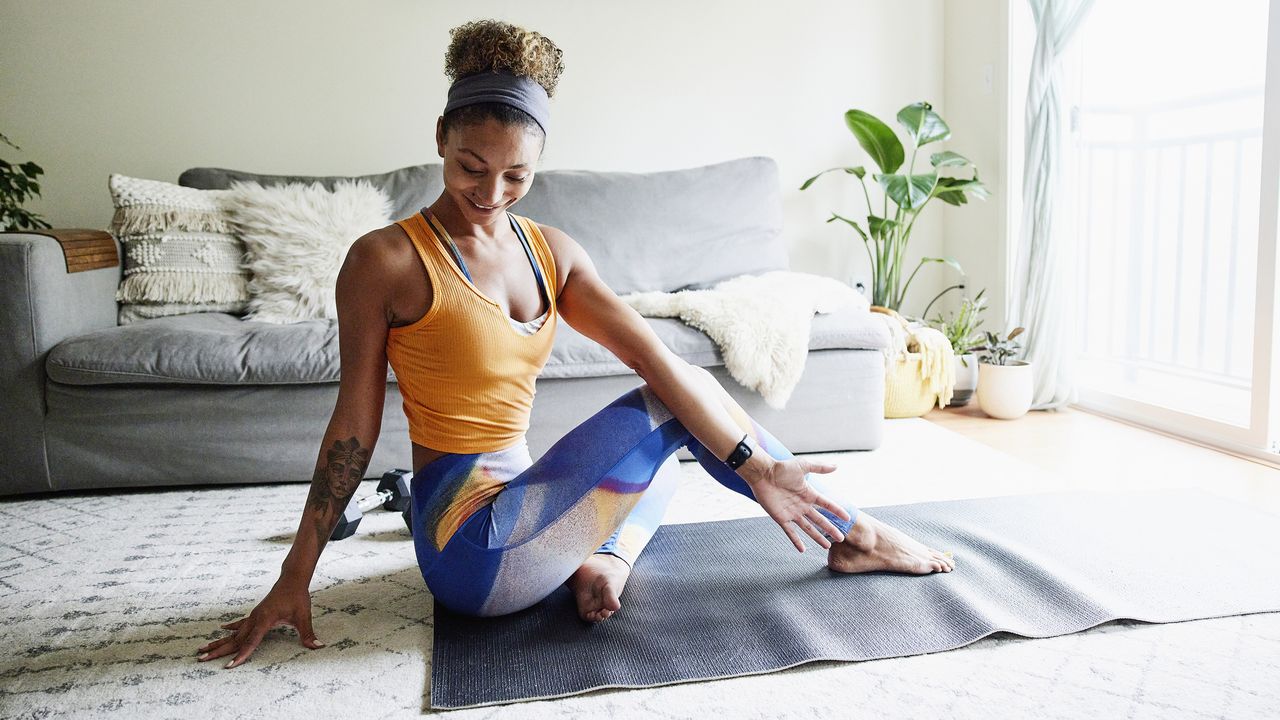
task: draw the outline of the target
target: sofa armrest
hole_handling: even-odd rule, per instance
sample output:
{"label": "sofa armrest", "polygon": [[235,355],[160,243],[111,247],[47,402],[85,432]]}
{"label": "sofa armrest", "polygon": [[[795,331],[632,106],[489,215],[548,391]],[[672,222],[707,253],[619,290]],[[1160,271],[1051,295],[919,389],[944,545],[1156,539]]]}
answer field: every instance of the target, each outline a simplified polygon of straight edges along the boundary
{"label": "sofa armrest", "polygon": [[[102,231],[51,231],[52,235],[33,233],[0,233],[0,392],[5,410],[0,417],[0,495],[50,490],[49,477],[44,441],[45,395],[45,359],[50,349],[66,338],[117,324],[118,307],[114,296],[122,274],[116,241]],[[110,240],[112,260],[100,235]]]}

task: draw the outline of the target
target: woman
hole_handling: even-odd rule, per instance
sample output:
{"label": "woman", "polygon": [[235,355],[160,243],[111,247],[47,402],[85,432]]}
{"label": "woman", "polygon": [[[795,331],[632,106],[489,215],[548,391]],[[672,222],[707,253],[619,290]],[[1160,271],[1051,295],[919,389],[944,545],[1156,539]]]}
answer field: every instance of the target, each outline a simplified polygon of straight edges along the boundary
{"label": "woman", "polygon": [[[918,574],[951,570],[952,561],[847,504],[831,499],[810,472],[830,473],[835,467],[796,458],[745,413],[709,373],[671,354],[643,319],[603,284],[582,247],[561,231],[508,212],[529,189],[545,139],[548,102],[563,66],[559,48],[538,33],[491,20],[454,28],[445,65],[453,83],[435,134],[446,188],[435,202],[415,215],[361,237],[352,245],[336,283],[342,373],[339,393],[295,540],[273,588],[249,616],[223,626],[234,633],[199,648],[201,661],[235,654],[226,668],[244,663],[270,628],[290,624],[308,649],[322,647],[312,628],[308,587],[321,550],[365,472],[380,427],[387,362],[395,369],[413,442],[412,533],[424,580],[436,600],[456,611],[477,615],[503,614],[527,608],[567,581],[583,620],[597,623],[615,613],[632,566],[655,530],[680,477],[674,451],[685,445],[718,482],[759,502],[802,553],[801,530],[829,552],[828,566],[839,573],[881,570]],[[536,376],[546,361],[560,318],[609,349],[646,381],[576,427],[533,464],[524,439]]]}

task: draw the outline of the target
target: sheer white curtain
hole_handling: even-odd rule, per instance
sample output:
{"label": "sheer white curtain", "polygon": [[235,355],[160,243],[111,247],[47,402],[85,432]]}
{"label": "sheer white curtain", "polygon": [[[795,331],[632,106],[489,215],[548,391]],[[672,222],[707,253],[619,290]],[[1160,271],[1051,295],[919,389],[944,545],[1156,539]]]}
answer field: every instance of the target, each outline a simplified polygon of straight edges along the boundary
{"label": "sheer white curtain", "polygon": [[1079,399],[1074,383],[1075,319],[1074,255],[1070,250],[1071,237],[1055,225],[1055,206],[1062,194],[1062,130],[1060,57],[1094,0],[1028,0],[1035,20],[1036,38],[1027,95],[1021,226],[1017,245],[1014,284],[1010,291],[1011,321],[1009,328],[1025,326],[1024,334],[1017,338],[1024,347],[1023,358],[1032,362],[1034,379],[1033,410],[1058,409]]}

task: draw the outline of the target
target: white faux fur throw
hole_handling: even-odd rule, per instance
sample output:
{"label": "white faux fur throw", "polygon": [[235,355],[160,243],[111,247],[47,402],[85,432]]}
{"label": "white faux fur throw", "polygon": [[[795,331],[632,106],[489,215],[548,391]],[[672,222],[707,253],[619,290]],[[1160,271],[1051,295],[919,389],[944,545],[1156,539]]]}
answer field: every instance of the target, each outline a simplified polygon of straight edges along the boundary
{"label": "white faux fur throw", "polygon": [[251,296],[244,319],[283,324],[318,318],[336,319],[335,281],[351,244],[363,234],[388,224],[391,204],[387,195],[366,180],[352,181],[338,181],[331,192],[318,182],[307,185],[299,183],[265,187],[255,182],[233,181],[227,195],[235,231],[245,242],[247,265],[253,276],[247,285]]}
{"label": "white faux fur throw", "polygon": [[802,374],[808,350],[811,321],[815,312],[828,313],[848,304],[866,310],[870,305],[864,297],[846,284],[829,277],[786,271],[773,271],[758,275],[743,275],[724,281],[709,289],[683,291],[675,293],[654,292],[632,293],[621,298],[642,315],[652,317],[676,317],[707,334],[720,347],[728,372],[743,386],[758,391],[769,405],[780,409],[784,407]]}

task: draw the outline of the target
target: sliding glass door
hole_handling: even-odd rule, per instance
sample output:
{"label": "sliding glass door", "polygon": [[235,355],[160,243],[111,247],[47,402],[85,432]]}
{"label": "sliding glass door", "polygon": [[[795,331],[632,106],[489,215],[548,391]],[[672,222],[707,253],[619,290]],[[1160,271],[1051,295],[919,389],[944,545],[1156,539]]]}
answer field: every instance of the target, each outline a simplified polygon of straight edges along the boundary
{"label": "sliding glass door", "polygon": [[1275,247],[1277,204],[1277,83],[1276,20],[1267,0],[1216,0],[1211,3],[1172,3],[1149,0],[1098,0],[1078,33],[1063,68],[1068,117],[1066,202],[1075,239],[1077,370],[1080,406],[1236,452],[1278,462],[1277,439]]}

